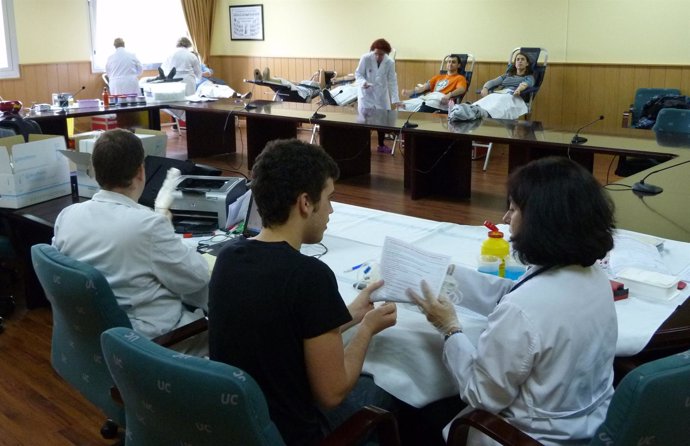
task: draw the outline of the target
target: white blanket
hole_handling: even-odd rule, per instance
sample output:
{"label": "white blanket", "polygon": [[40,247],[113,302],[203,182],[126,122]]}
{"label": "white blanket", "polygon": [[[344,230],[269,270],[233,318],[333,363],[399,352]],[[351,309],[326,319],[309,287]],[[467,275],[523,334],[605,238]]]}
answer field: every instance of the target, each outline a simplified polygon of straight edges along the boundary
{"label": "white blanket", "polygon": [[503,94],[493,93],[483,97],[472,104],[480,107],[489,113],[490,117],[496,119],[516,119],[528,112],[527,106],[522,98],[511,94]]}

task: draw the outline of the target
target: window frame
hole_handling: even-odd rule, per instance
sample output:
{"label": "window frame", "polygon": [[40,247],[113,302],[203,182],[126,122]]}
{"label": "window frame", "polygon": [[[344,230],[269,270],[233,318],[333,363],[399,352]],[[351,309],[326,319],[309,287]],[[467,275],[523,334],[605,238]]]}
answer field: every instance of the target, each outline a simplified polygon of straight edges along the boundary
{"label": "window frame", "polygon": [[7,57],[7,67],[0,67],[0,79],[20,78],[20,73],[18,51],[16,33],[16,28],[13,3],[13,0],[0,0],[3,13],[3,27],[5,38],[5,50]]}

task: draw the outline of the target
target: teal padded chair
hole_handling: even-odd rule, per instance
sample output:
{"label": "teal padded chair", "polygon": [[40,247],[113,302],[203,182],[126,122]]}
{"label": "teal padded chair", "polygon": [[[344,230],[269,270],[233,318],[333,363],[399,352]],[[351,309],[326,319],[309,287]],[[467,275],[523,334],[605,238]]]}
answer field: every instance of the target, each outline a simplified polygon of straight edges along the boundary
{"label": "teal padded chair", "polygon": [[679,109],[665,108],[659,111],[653,130],[656,135],[656,139],[659,145],[677,147],[690,147],[690,110],[686,109]]}
{"label": "teal padded chair", "polygon": [[623,121],[625,126],[634,127],[638,122],[641,116],[642,110],[646,103],[655,96],[680,95],[680,90],[675,88],[638,88],[635,94],[634,102],[628,111],[624,113],[624,117]]}
{"label": "teal padded chair", "polygon": [[[616,389],[603,424],[599,427],[589,445],[594,446],[617,446],[640,445],[687,446],[690,442],[690,350],[641,365],[625,376]],[[475,410],[454,421],[451,427],[448,442],[448,446],[459,446],[465,444],[468,427],[472,427],[485,433],[502,445],[537,446],[541,444],[508,423],[503,418],[482,410]]]}
{"label": "teal padded chair", "polygon": [[51,352],[51,363],[56,372],[86,398],[105,413],[108,418],[101,431],[104,438],[113,438],[117,432],[117,425],[124,426],[125,418],[124,408],[113,400],[110,393],[114,383],[103,359],[100,346],[100,334],[110,327],[132,327],[126,314],[117,304],[110,286],[102,274],[90,265],[77,261],[62,254],[55,248],[46,244],[38,244],[31,247],[32,262],[37,276],[52,307],[53,325]]}
{"label": "teal padded chair", "polygon": [[[127,420],[126,446],[148,446],[182,444],[209,445],[277,446],[285,444],[276,426],[270,419],[267,404],[259,387],[252,377],[240,369],[224,363],[180,354],[161,347],[127,328],[117,327],[106,331],[100,336],[105,360],[125,404]],[[391,413],[370,407],[364,412],[360,411],[326,439],[324,444],[337,445],[356,444],[369,432],[378,427],[381,444],[398,445],[397,423]]]}

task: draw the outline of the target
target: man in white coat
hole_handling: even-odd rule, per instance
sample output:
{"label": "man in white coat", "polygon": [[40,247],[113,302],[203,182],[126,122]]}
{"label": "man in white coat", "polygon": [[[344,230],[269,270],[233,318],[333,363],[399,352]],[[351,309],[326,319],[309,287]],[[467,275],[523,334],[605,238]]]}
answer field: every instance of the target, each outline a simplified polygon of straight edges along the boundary
{"label": "man in white coat", "polygon": [[[64,209],[57,218],[54,229],[53,245],[63,254],[92,266],[102,273],[110,285],[119,305],[127,314],[135,331],[151,339],[200,318],[208,306],[208,285],[210,277],[207,261],[176,234],[168,217],[137,203],[145,186],[144,151],[140,138],[127,130],[115,129],[103,133],[95,143],[92,158],[96,179],[101,188],[89,201],[72,205]],[[171,347],[176,350],[199,356],[208,356],[208,338],[206,332]],[[193,312],[187,309],[183,303],[199,309]]]}
{"label": "man in white coat", "polygon": [[108,77],[109,91],[111,95],[134,94],[140,94],[140,89],[138,81],[138,77],[142,72],[142,65],[133,52],[130,52],[125,49],[125,43],[123,39],[118,37],[114,41],[115,52],[108,57],[106,64],[106,73]]}
{"label": "man in white coat", "polygon": [[186,86],[185,95],[189,96],[195,94],[197,82],[202,79],[202,74],[201,65],[198,57],[191,51],[192,43],[187,37],[181,37],[177,42],[177,49],[162,65],[162,69],[167,77],[174,66],[176,70],[175,78],[182,78]]}
{"label": "man in white coat", "polygon": [[[389,57],[392,47],[385,39],[377,39],[371,44],[370,52],[362,56],[355,72],[356,83],[359,87],[358,96],[358,107],[361,113],[365,110],[379,109],[384,110],[389,110],[393,107],[397,107],[401,104],[398,93],[397,75],[395,71],[395,61]],[[378,131],[378,152],[390,153],[390,149],[384,145],[384,131]]]}

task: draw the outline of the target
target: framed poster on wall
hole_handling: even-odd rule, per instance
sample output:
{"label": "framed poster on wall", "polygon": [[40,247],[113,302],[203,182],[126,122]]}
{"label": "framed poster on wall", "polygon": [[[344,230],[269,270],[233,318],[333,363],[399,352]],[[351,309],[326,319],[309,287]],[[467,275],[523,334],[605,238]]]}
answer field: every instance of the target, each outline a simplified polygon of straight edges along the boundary
{"label": "framed poster on wall", "polygon": [[242,5],[240,6],[229,6],[231,40],[264,40],[263,5]]}

